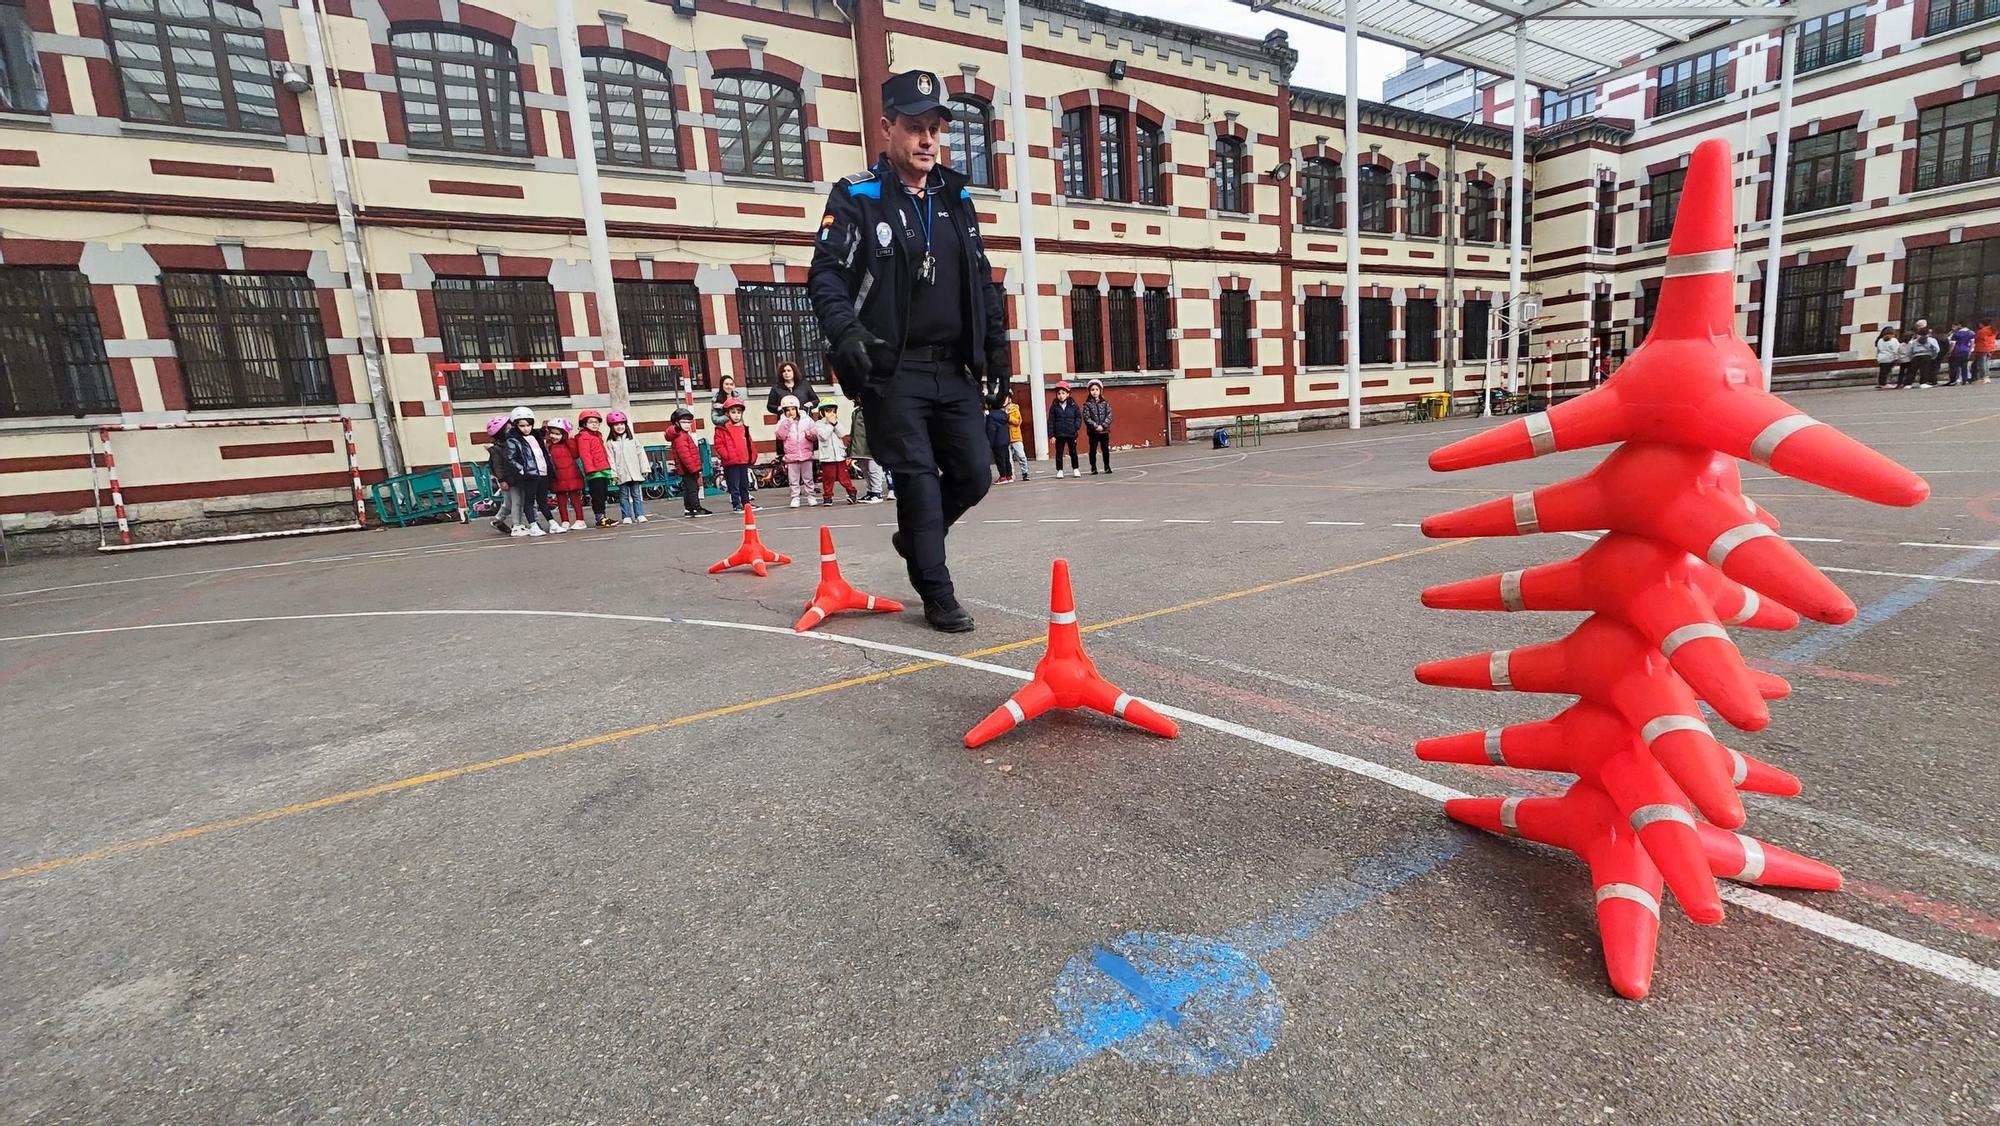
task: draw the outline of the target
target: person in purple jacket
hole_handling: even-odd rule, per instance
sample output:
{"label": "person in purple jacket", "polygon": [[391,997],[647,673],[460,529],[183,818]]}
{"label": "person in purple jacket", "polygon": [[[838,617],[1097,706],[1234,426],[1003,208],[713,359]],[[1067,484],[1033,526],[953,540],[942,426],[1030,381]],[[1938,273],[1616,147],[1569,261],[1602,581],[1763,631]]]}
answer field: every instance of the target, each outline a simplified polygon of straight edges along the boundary
{"label": "person in purple jacket", "polygon": [[1965,385],[1973,382],[1971,364],[1975,331],[1964,322],[1954,320],[1945,345],[1949,351],[1950,377],[1948,385]]}

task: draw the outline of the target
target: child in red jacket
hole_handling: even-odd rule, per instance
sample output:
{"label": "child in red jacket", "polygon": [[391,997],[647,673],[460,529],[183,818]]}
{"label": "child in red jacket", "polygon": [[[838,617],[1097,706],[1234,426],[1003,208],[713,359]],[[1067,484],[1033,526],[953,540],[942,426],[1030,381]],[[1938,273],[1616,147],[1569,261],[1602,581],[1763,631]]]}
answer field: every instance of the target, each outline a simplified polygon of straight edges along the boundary
{"label": "child in red jacket", "polygon": [[745,402],[739,398],[731,398],[724,403],[726,421],[717,427],[712,442],[715,455],[721,464],[734,511],[739,513],[751,500],[751,468],[755,459],[754,441],[743,421]]}
{"label": "child in red jacket", "polygon": [[673,429],[670,433],[670,456],[674,471],[680,478],[686,518],[694,518],[713,514],[700,503],[703,493],[702,464],[698,444],[692,433],[694,419],[693,412],[681,407],[672,414]]}
{"label": "child in red jacket", "polygon": [[579,412],[578,422],[581,428],[574,438],[596,525],[600,528],[616,526],[617,521],[606,518],[606,507],[614,475],[603,429],[602,413],[593,408]]}
{"label": "child in red jacket", "polygon": [[571,436],[572,426],[565,418],[552,418],[546,425],[544,443],[550,466],[550,490],[554,515],[551,521],[551,532],[584,529],[584,480],[579,468],[576,444]]}

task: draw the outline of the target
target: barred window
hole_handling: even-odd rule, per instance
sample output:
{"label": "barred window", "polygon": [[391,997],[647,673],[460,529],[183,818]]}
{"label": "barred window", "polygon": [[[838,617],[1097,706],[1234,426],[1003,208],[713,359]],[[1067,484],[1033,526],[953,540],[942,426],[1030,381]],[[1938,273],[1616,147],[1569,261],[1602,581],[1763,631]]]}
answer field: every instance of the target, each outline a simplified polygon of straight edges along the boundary
{"label": "barred window", "polygon": [[1094,288],[1075,288],[1070,295],[1070,311],[1075,373],[1100,373],[1105,370],[1100,292]]}
{"label": "barred window", "polygon": [[1094,146],[1089,131],[1090,109],[1074,109],[1063,113],[1061,127],[1061,170],[1064,196],[1071,198],[1085,199],[1094,197],[1095,178],[1092,171]]}
{"label": "barred window", "polygon": [[407,138],[411,145],[424,148],[524,156],[528,151],[515,50],[510,44],[460,27],[398,27],[391,30],[390,39]]}
{"label": "barred window", "polygon": [[100,324],[86,278],[74,268],[0,266],[0,417],[22,417],[115,412],[118,407]]}
{"label": "barred window", "polygon": [[1245,146],[1241,139],[1230,137],[1216,139],[1214,155],[1215,206],[1217,210],[1240,213],[1249,211],[1249,192],[1244,176],[1246,157]]}
{"label": "barred window", "polygon": [[1434,299],[1409,299],[1405,307],[1405,361],[1413,363],[1435,363],[1439,359],[1438,326],[1438,305]]}
{"label": "barred window", "polygon": [[1637,341],[1642,344],[1649,334],[1657,316],[1661,290],[1661,281],[1657,279],[1642,283],[1642,291],[1638,306],[1638,320]]}
{"label": "barred window", "polygon": [[1683,168],[1652,175],[1648,191],[1648,217],[1646,235],[1647,241],[1658,241],[1670,238],[1687,171]]}
{"label": "barred window", "polygon": [[966,176],[973,186],[992,187],[995,183],[992,150],[992,108],[985,100],[967,96],[950,99],[949,106],[953,120],[946,124],[946,149],[953,167]]}
{"label": "barred window", "polygon": [[2000,237],[1941,246],[1914,248],[1907,251],[1903,303],[1903,319],[1907,325],[1926,317],[1935,326],[1944,326],[1954,318],[1970,323],[1984,320],[2000,310]]}
{"label": "barred window", "polygon": [[714,81],[714,99],[722,172],[794,180],[808,179],[801,93],[795,86],[760,71],[718,75]]}
{"label": "barred window", "polygon": [[1363,364],[1387,363],[1391,361],[1391,301],[1387,298],[1361,298],[1359,310],[1359,362]]}
{"label": "barred window", "polygon": [[1825,263],[1785,267],[1781,270],[1778,300],[1776,355],[1784,356],[1838,352],[1841,346],[1842,304],[1847,268],[1842,260]]}
{"label": "barred window", "polygon": [[279,133],[275,83],[267,51],[264,24],[254,7],[226,0],[105,0],[103,11],[113,58],[118,68],[126,118],[135,121],[267,133]]}
{"label": "barred window", "polygon": [[1919,119],[1915,191],[1985,179],[2000,173],[2000,156],[1996,156],[1996,146],[2000,141],[2000,94],[1990,94],[1922,110]]}
{"label": "barred window", "polygon": [[1925,34],[1934,35],[1979,21],[2000,15],[2000,0],[1931,0]]}
{"label": "barred window", "polygon": [[[1861,56],[1865,52],[1867,3],[1809,19],[1799,25],[1795,59],[1797,72],[1802,73]],[[1945,0],[1933,0],[1933,13],[1937,6]]]}
{"label": "barred window", "polygon": [[[562,354],[553,287],[545,280],[527,278],[435,277],[432,288],[445,361],[457,363],[488,363],[561,360]],[[568,381],[562,370],[452,372],[449,380],[455,398],[480,399],[567,395]]]}
{"label": "barred window", "polygon": [[1120,288],[1109,291],[1106,303],[1110,348],[1110,371],[1139,371],[1138,334],[1138,296],[1133,290]]}
{"label": "barred window", "polygon": [[1596,89],[1586,89],[1566,95],[1552,90],[1544,90],[1541,97],[1541,126],[1548,127],[1574,118],[1592,115],[1596,109]]}
{"label": "barred window", "polygon": [[1342,364],[1345,360],[1341,342],[1344,312],[1340,298],[1328,296],[1309,296],[1305,298],[1304,317],[1305,338],[1304,363],[1310,366],[1326,366]]}
{"label": "barred window", "polygon": [[1371,165],[1363,165],[1358,168],[1359,196],[1359,228],[1361,232],[1391,233],[1390,206],[1393,192],[1391,172],[1387,169]]}
{"label": "barred window", "polygon": [[1250,296],[1247,291],[1227,290],[1220,293],[1220,362],[1223,367],[1248,367],[1252,365],[1252,348],[1249,334],[1252,314]]}
{"label": "barred window", "polygon": [[166,272],[162,278],[163,292],[191,409],[227,409],[326,405],[335,400],[317,292],[310,278],[302,274]]}
{"label": "barred window", "polygon": [[1144,292],[1143,304],[1146,369],[1159,371],[1171,369],[1170,331],[1171,325],[1171,291],[1164,287],[1148,287]]}
{"label": "barred window", "polygon": [[1663,115],[1718,99],[1729,91],[1729,47],[1723,47],[1703,55],[1680,60],[1660,68],[1657,77],[1655,115]]}
{"label": "barred window", "polygon": [[1856,129],[1850,127],[1832,132],[1819,134],[1794,143],[1790,149],[1790,166],[1787,177],[1786,214],[1793,214],[1844,205],[1852,201]]}
{"label": "barred window", "polygon": [[1414,236],[1435,237],[1441,233],[1441,201],[1438,178],[1423,172],[1411,172],[1406,175],[1405,189],[1407,222],[1407,233]]}
{"label": "barred window", "polygon": [[47,100],[32,28],[27,18],[25,0],[0,0],[0,110],[24,113],[47,113]]}
{"label": "barred window", "polygon": [[[613,284],[625,354],[630,358],[685,359],[695,388],[709,387],[705,356],[701,296],[692,282],[621,280]],[[628,368],[628,387],[635,391],[676,391],[678,374],[672,367]]]}
{"label": "barred window", "polygon": [[586,96],[591,110],[599,159],[612,164],[668,169],[681,168],[672,78],[668,70],[652,60],[621,53],[601,51],[583,55]]}
{"label": "barred window", "polygon": [[805,284],[742,284],[736,290],[743,363],[739,381],[742,386],[766,386],[776,381],[779,368],[787,360],[795,364],[803,379],[810,381],[824,369],[824,339]]}
{"label": "barred window", "polygon": [[1096,130],[1098,141],[1098,155],[1097,166],[1100,176],[1099,198],[1122,201],[1128,199],[1125,115],[1119,112],[1107,109],[1097,109],[1096,114]]}
{"label": "barred window", "polygon": [[1495,242],[1495,206],[1496,195],[1494,186],[1488,182],[1468,179],[1465,184],[1464,207],[1462,237],[1468,242]]}
{"label": "barred window", "polygon": [[1463,360],[1483,360],[1487,358],[1489,345],[1489,321],[1491,314],[1491,304],[1490,300],[1465,300],[1463,307],[1462,341],[1460,353]]}
{"label": "barred window", "polygon": [[1301,223],[1307,226],[1330,228],[1340,225],[1337,202],[1339,181],[1338,169],[1333,161],[1314,157],[1303,162],[1300,174],[1301,196]]}
{"label": "barred window", "polygon": [[1600,180],[1597,186],[1597,207],[1594,246],[1599,249],[1610,250],[1616,249],[1617,211],[1618,187],[1614,180]]}
{"label": "barred window", "polygon": [[1135,159],[1134,163],[1135,201],[1142,204],[1155,205],[1162,203],[1160,171],[1161,153],[1161,130],[1157,124],[1142,119],[1135,122]]}

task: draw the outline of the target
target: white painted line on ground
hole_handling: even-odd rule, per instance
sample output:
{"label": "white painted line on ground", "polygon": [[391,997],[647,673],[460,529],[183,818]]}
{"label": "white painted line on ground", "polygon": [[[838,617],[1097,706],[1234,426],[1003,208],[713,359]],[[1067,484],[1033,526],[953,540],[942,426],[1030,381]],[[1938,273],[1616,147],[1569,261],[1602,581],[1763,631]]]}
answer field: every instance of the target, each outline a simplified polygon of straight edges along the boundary
{"label": "white painted line on ground", "polygon": [[1280,525],[1284,522],[1280,520],[1234,520],[1230,523],[1241,525]]}
{"label": "white painted line on ground", "polygon": [[1955,576],[1949,576],[1837,567],[1820,565],[1821,571],[1884,577],[1890,577],[1941,582],[1955,582],[1976,585],[1993,585],[2000,586],[2000,580]]}
{"label": "white painted line on ground", "polygon": [[1780,537],[1788,541],[1798,543],[1844,543],[1844,540],[1836,538],[1793,536],[1786,535]]}
{"label": "white painted line on ground", "polygon": [[1173,524],[1208,524],[1210,521],[1206,519],[1187,519],[1167,518],[1162,520],[1162,523]]}
{"label": "white painted line on ground", "polygon": [[[789,627],[750,623],[575,611],[519,609],[419,609],[283,615],[122,626],[0,637],[0,643],[65,637],[259,623],[402,617],[542,617],[718,628],[840,644],[986,672],[1021,681],[1032,678],[1027,671],[948,654],[843,635],[795,632]],[[1750,889],[1724,884],[1720,894],[1734,904],[1885,959],[2000,997],[2000,971],[1857,923]],[[1213,716],[1156,703],[1157,711],[1181,721],[1320,763],[1438,802],[1469,795],[1417,775]]]}
{"label": "white painted line on ground", "polygon": [[1315,526],[1349,526],[1354,527],[1365,526],[1365,522],[1359,521],[1308,521],[1307,524]]}
{"label": "white painted line on ground", "polygon": [[1421,528],[1421,523],[1409,523],[1400,522],[1391,524],[1392,527],[1403,528]]}
{"label": "white painted line on ground", "polygon": [[1104,523],[1143,523],[1143,518],[1100,518],[1099,522]]}
{"label": "white painted line on ground", "polygon": [[1081,522],[1079,518],[1043,518],[1036,521],[1039,523],[1074,523]]}
{"label": "white painted line on ground", "polygon": [[1918,853],[1940,856],[1965,864],[2000,873],[2000,857],[1959,843],[1916,835],[1891,827],[1878,826],[1866,821],[1807,805],[1795,798],[1782,800],[1754,793],[1743,793],[1742,799],[1746,805],[1758,810],[1823,828],[1835,829]]}
{"label": "white painted line on ground", "polygon": [[1019,519],[987,519],[982,522],[989,524],[1017,524],[1023,521]]}
{"label": "white painted line on ground", "polygon": [[2000,551],[2000,544],[1993,543],[1975,544],[1959,544],[1913,541],[1901,541],[1896,546],[1986,551]]}

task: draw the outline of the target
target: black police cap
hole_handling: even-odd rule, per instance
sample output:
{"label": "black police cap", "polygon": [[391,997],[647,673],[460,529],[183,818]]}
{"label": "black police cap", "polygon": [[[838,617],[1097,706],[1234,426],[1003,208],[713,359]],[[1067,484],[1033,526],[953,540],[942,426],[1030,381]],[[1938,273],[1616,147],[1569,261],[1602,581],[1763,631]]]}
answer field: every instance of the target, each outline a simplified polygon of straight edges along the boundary
{"label": "black police cap", "polygon": [[917,116],[933,110],[939,111],[945,121],[952,120],[951,110],[939,99],[943,92],[942,84],[935,73],[924,70],[914,70],[891,76],[881,88],[884,115],[892,118],[898,115]]}

